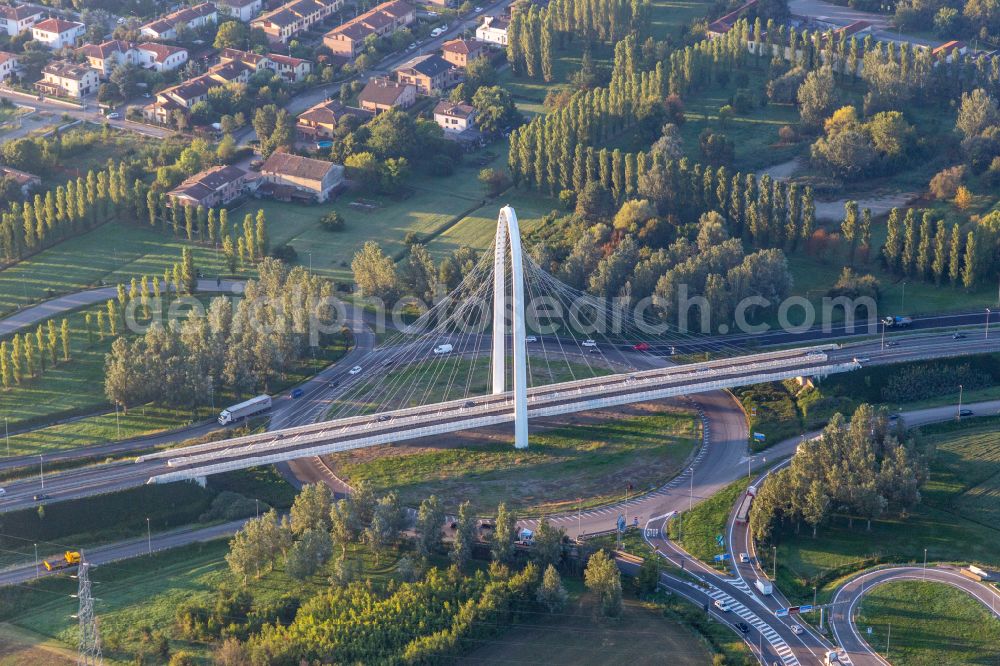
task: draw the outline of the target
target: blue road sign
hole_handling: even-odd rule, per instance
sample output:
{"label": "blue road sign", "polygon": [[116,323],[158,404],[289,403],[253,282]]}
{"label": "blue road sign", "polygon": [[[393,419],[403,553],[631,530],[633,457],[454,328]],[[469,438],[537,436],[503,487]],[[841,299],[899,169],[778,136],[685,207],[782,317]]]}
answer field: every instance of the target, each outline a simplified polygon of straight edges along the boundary
{"label": "blue road sign", "polygon": [[782,609],[777,609],[775,612],[775,616],[778,617],[787,617],[789,614],[789,609],[785,608],[780,608]]}
{"label": "blue road sign", "polygon": [[799,612],[802,613],[809,612],[813,610],[813,606],[811,605],[803,605],[799,607]]}
{"label": "blue road sign", "polygon": [[717,535],[716,539],[717,543],[720,547],[724,545],[724,537],[721,535]]}
{"label": "blue road sign", "polygon": [[753,437],[755,441],[761,442],[765,441],[766,437],[765,434],[757,432],[753,432]]}
{"label": "blue road sign", "polygon": [[731,557],[729,553],[724,553],[714,556],[714,561],[720,562],[723,561],[727,560]]}
{"label": "blue road sign", "polygon": [[623,515],[619,515],[617,522],[617,528],[619,532],[624,532],[626,526],[625,519]]}

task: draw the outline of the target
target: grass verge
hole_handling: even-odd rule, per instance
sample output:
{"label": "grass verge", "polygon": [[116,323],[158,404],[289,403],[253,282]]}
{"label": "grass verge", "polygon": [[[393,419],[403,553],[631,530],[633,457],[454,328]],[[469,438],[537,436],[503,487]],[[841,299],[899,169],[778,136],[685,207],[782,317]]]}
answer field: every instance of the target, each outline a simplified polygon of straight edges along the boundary
{"label": "grass verge", "polygon": [[669,522],[669,538],[679,544],[694,557],[721,570],[726,570],[725,565],[714,561],[714,556],[726,551],[725,547],[720,547],[716,539],[719,535],[725,536],[728,517],[737,499],[749,484],[749,479],[741,479],[729,485],[708,499],[695,506],[691,511],[683,512]]}

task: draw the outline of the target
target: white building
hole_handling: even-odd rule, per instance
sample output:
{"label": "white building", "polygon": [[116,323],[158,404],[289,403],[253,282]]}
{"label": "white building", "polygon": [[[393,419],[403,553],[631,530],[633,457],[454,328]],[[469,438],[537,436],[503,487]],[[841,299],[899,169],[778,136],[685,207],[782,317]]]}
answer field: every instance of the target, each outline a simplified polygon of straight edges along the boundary
{"label": "white building", "polygon": [[20,5],[16,6],[0,5],[0,27],[11,37],[15,37],[25,32],[45,17],[45,10],[39,7],[28,5]]}
{"label": "white building", "polygon": [[186,63],[189,57],[188,52],[185,48],[150,42],[140,44],[135,48],[138,55],[137,63],[146,68],[161,72],[165,72],[174,70]]}
{"label": "white building", "polygon": [[217,23],[218,12],[213,4],[207,2],[191,7],[187,7],[171,13],[140,27],[140,34],[150,39],[169,40],[177,38],[177,28],[182,25],[194,30],[209,23]]}
{"label": "white building", "polygon": [[20,69],[18,59],[16,54],[7,52],[0,51],[0,81],[4,81],[16,75]]}
{"label": "white building", "polygon": [[492,17],[488,16],[483,18],[483,23],[476,29],[476,39],[483,42],[491,43],[506,47],[507,43],[507,31],[509,24],[509,20],[502,17]]}
{"label": "white building", "polygon": [[232,18],[244,22],[249,22],[261,11],[263,4],[262,0],[215,0],[214,3],[221,17]]}
{"label": "white building", "polygon": [[100,44],[86,44],[76,52],[85,57],[90,67],[97,71],[102,78],[107,78],[117,65],[136,64],[138,55],[129,42],[118,40],[111,40]]}
{"label": "white building", "polygon": [[475,110],[471,105],[443,100],[436,105],[433,112],[435,122],[448,133],[459,133],[474,127]]}
{"label": "white building", "polygon": [[84,23],[54,18],[50,18],[39,22],[32,27],[32,35],[34,40],[44,44],[49,48],[55,50],[76,46],[77,40],[83,37],[86,30]]}
{"label": "white building", "polygon": [[78,98],[96,92],[99,85],[99,77],[97,71],[86,65],[71,62],[64,60],[56,60],[46,65],[42,70],[43,78],[34,84],[36,89],[46,94],[58,96]]}

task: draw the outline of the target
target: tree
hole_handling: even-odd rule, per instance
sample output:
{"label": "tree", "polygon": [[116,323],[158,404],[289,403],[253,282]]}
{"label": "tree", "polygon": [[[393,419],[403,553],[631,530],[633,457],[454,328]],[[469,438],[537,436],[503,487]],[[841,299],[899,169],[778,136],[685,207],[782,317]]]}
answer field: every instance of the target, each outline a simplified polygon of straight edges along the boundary
{"label": "tree", "polygon": [[621,613],[622,603],[620,573],[613,558],[602,549],[590,557],[584,573],[584,580],[586,588],[599,597],[603,615],[610,617],[616,617]]}
{"label": "tree", "polygon": [[233,48],[246,50],[250,47],[249,40],[249,31],[247,25],[238,20],[222,22],[218,27],[214,43],[214,47],[218,49],[229,48]]}
{"label": "tree", "polygon": [[330,515],[332,498],[329,488],[325,483],[319,482],[304,485],[296,497],[290,510],[291,528],[293,535],[300,536],[310,530],[325,532],[330,530]]}
{"label": "tree", "polygon": [[589,223],[594,223],[609,219],[614,213],[614,202],[610,192],[601,182],[592,181],[587,183],[582,192],[578,194],[576,205],[576,213]]}
{"label": "tree", "polygon": [[349,500],[339,500],[332,505],[330,515],[330,530],[332,541],[341,547],[341,559],[345,558],[347,546],[355,537],[356,533],[352,519],[352,512]]}
{"label": "tree", "polygon": [[845,215],[841,225],[841,231],[844,238],[849,243],[849,253],[851,265],[853,264],[854,256],[857,245],[858,237],[858,203],[852,200],[845,203]]}
{"label": "tree", "polygon": [[678,126],[672,123],[666,123],[661,130],[661,136],[653,144],[650,149],[650,155],[659,156],[666,160],[678,160],[684,155],[683,143]]}
{"label": "tree", "polygon": [[421,502],[417,515],[416,529],[418,534],[417,541],[417,549],[422,557],[428,557],[440,550],[442,527],[445,516],[444,511],[435,495],[432,495]]}
{"label": "tree", "polygon": [[337,211],[331,211],[320,218],[320,226],[325,230],[335,232],[343,231],[346,226],[344,219]]}
{"label": "tree", "polygon": [[559,566],[562,559],[562,542],[566,532],[561,528],[556,530],[544,515],[539,522],[534,536],[533,559],[541,565],[552,565]]}
{"label": "tree", "polygon": [[460,505],[457,520],[453,548],[450,554],[451,560],[462,570],[472,558],[472,549],[476,539],[476,522],[471,510],[469,502],[465,501]]}
{"label": "tree", "polygon": [[961,102],[956,121],[956,128],[967,139],[980,136],[987,128],[1000,124],[1000,110],[996,100],[981,88],[977,88],[970,92],[962,94]]}
{"label": "tree", "polygon": [[658,588],[660,580],[659,559],[652,557],[645,557],[634,580],[637,593],[641,595],[654,593]]}
{"label": "tree", "polygon": [[962,185],[957,188],[954,199],[956,207],[963,211],[968,209],[973,204],[973,196],[969,189],[966,186]]}
{"label": "tree", "polygon": [[291,533],[287,526],[279,521],[276,512],[272,509],[262,516],[249,520],[230,542],[229,551],[225,558],[234,574],[243,578],[245,583],[250,575],[260,576],[263,566],[265,570],[272,567],[279,556],[287,550],[291,541]]}
{"label": "tree", "polygon": [[379,499],[375,507],[370,524],[364,531],[364,539],[375,555],[376,563],[378,563],[385,548],[396,541],[403,526],[405,518],[402,508],[399,504],[397,496],[393,491]]}
{"label": "tree", "polygon": [[828,66],[808,73],[796,95],[799,105],[800,115],[804,124],[813,127],[818,127],[828,115],[836,102],[837,98],[832,71]]}
{"label": "tree", "polygon": [[379,298],[385,303],[393,303],[398,295],[399,282],[396,272],[395,262],[383,252],[380,246],[374,241],[367,241],[359,252],[355,255],[351,265],[355,281],[363,295],[370,298]]}
{"label": "tree", "polygon": [[813,538],[816,537],[817,529],[818,525],[824,520],[830,501],[823,488],[822,483],[818,480],[813,480],[804,501],[803,510],[803,517],[813,530]]}
{"label": "tree", "polygon": [[494,560],[508,565],[514,556],[514,542],[516,535],[516,517],[508,511],[505,503],[501,502],[497,508],[497,514],[491,544],[491,550]]}
{"label": "tree", "polygon": [[288,550],[285,561],[286,571],[292,578],[303,580],[316,573],[323,564],[328,561],[332,553],[332,541],[329,533],[321,529],[309,529],[302,533],[298,541],[294,542]]}
{"label": "tree", "polygon": [[550,613],[558,613],[564,609],[568,595],[567,592],[563,586],[558,572],[554,566],[549,564],[546,568],[540,585],[536,594],[536,600],[547,608]]}
{"label": "tree", "polygon": [[510,185],[511,181],[509,174],[503,169],[484,168],[480,172],[478,178],[485,188],[489,197],[496,197]]}
{"label": "tree", "polygon": [[481,131],[487,134],[494,134],[519,125],[522,120],[521,114],[517,109],[509,92],[505,89],[498,86],[485,86],[478,89],[472,99],[472,106],[477,110],[476,119],[477,125]]}
{"label": "tree", "polygon": [[70,357],[70,334],[68,320],[64,318],[61,323],[60,332],[62,347],[64,361],[69,361]]}
{"label": "tree", "polygon": [[974,232],[970,231],[967,236],[962,272],[962,284],[967,289],[971,289],[976,283],[978,279],[978,265],[979,261],[977,240]]}

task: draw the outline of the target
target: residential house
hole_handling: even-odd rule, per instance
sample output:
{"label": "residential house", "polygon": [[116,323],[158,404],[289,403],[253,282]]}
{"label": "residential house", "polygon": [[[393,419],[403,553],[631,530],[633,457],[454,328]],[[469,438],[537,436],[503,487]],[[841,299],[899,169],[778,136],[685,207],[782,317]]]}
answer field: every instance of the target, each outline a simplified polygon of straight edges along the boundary
{"label": "residential house", "polygon": [[383,3],[327,32],[324,36],[323,42],[335,55],[342,56],[352,60],[361,53],[366,39],[370,36],[383,37],[389,35],[410,25],[416,20],[416,12],[413,6],[402,0],[392,0]]}
{"label": "residential house", "polygon": [[428,95],[435,91],[444,90],[458,82],[461,78],[461,73],[442,57],[436,54],[427,54],[417,56],[404,63],[394,70],[398,81],[405,84],[413,84],[417,89],[418,93]]}
{"label": "residential house", "polygon": [[321,202],[326,201],[344,183],[344,167],[331,162],[298,156],[282,152],[275,152],[264,162],[260,169],[260,179],[257,191],[280,199],[303,198]]}
{"label": "residential house", "polygon": [[180,111],[186,115],[196,103],[208,100],[208,91],[220,85],[218,81],[206,74],[165,89],[157,93],[155,101],[143,109],[144,119],[162,124],[170,124],[176,111]]}
{"label": "residential house", "polygon": [[837,39],[842,35],[848,40],[852,37],[859,37],[867,34],[871,34],[874,26],[871,22],[863,20],[857,20],[835,31]]}
{"label": "residential house", "polygon": [[130,43],[120,40],[112,40],[97,44],[87,44],[77,50],[78,54],[85,57],[90,67],[98,72],[101,78],[108,78],[113,70],[119,65],[134,64],[138,62],[139,54]]}
{"label": "residential house", "polygon": [[30,195],[33,190],[41,187],[41,178],[33,174],[13,168],[8,166],[0,165],[0,178],[6,178],[12,180],[20,186],[22,196],[26,197]]}
{"label": "residential house", "polygon": [[180,47],[152,42],[147,42],[138,45],[135,50],[138,54],[137,63],[148,69],[163,73],[174,70],[185,64],[189,58],[188,50]]}
{"label": "residential house", "polygon": [[20,66],[17,54],[8,52],[0,51],[0,81],[4,81],[19,74]]}
{"label": "residential house", "polygon": [[96,91],[99,85],[98,73],[88,66],[64,60],[57,60],[51,62],[43,67],[42,72],[43,78],[34,84],[35,88],[44,94],[67,97],[80,98]]}
{"label": "residential house", "polygon": [[470,105],[463,103],[456,103],[445,100],[441,100],[435,107],[433,113],[435,122],[444,129],[446,133],[459,133],[474,128],[475,109]]}
{"label": "residential house", "polygon": [[275,53],[271,53],[267,55],[271,65],[267,67],[288,81],[294,83],[303,81],[312,71],[312,62],[302,59]]}
{"label": "residential house", "polygon": [[507,32],[510,22],[508,18],[497,16],[488,16],[483,18],[483,22],[476,30],[476,39],[482,42],[490,43],[505,47],[508,41]]}
{"label": "residential house", "polygon": [[156,40],[172,40],[178,37],[177,29],[182,26],[193,29],[199,28],[210,23],[217,23],[218,13],[215,6],[209,2],[205,2],[192,7],[186,7],[141,26],[140,33],[145,37]]}
{"label": "residential house", "polygon": [[722,36],[729,32],[740,18],[750,9],[757,5],[758,0],[749,0],[736,9],[726,14],[709,24],[706,33],[709,38],[714,38]]}
{"label": "residential house", "polygon": [[966,43],[962,41],[952,40],[932,49],[931,53],[933,62],[937,62],[938,58],[943,55],[945,62],[950,63],[954,55],[965,55],[968,51],[968,47]]}
{"label": "residential house", "polygon": [[213,0],[219,14],[226,18],[235,19],[244,22],[249,22],[260,12],[263,6],[263,0]]}
{"label": "residential house", "polygon": [[364,110],[376,114],[396,107],[407,108],[415,102],[416,96],[416,86],[412,84],[405,84],[393,81],[387,78],[372,78],[358,96],[359,106]]}
{"label": "residential house", "polygon": [[332,138],[334,130],[346,116],[351,115],[357,117],[362,121],[366,121],[372,117],[372,113],[359,108],[347,107],[338,100],[323,100],[298,116],[296,128],[298,137],[302,139],[314,141]]}
{"label": "residential house", "polygon": [[27,31],[33,26],[44,18],[46,10],[40,7],[26,4],[16,6],[0,5],[0,27],[11,37],[15,37]]}
{"label": "residential house", "polygon": [[312,65],[310,61],[275,53],[261,54],[229,48],[224,48],[220,53],[220,63],[237,62],[251,68],[254,72],[262,70],[268,70],[293,83],[302,81],[311,73]]}
{"label": "residential house", "polygon": [[264,14],[251,21],[251,27],[262,29],[272,43],[285,43],[295,36],[309,29],[314,25],[324,20],[342,8],[347,0],[292,0],[271,11]]}
{"label": "residential house", "polygon": [[49,18],[35,24],[31,27],[33,39],[54,50],[76,46],[78,39],[82,38],[85,33],[86,29],[83,23],[55,18]]}
{"label": "residential house", "polygon": [[484,55],[485,51],[484,45],[475,41],[463,39],[454,39],[444,43],[441,48],[443,59],[457,67],[464,68],[472,61]]}
{"label": "residential house", "polygon": [[247,190],[247,172],[241,168],[231,165],[227,166],[216,166],[190,177],[184,181],[176,188],[166,194],[172,205],[195,206],[201,206],[208,208],[227,205]]}
{"label": "residential house", "polygon": [[218,64],[212,67],[207,71],[206,75],[212,79],[223,85],[231,83],[246,83],[255,69],[241,62],[236,60]]}

